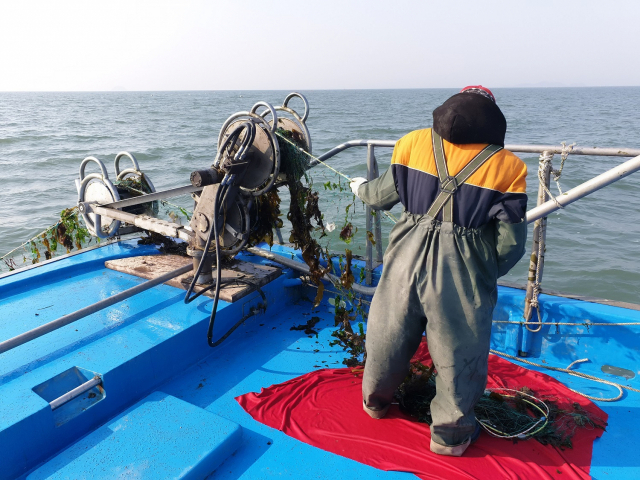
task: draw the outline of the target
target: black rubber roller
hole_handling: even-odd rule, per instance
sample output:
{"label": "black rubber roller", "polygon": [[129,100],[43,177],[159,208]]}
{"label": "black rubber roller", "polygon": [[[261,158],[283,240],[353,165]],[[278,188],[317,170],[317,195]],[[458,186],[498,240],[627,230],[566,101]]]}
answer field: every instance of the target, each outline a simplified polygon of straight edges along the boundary
{"label": "black rubber roller", "polygon": [[210,168],[192,172],[190,176],[190,180],[192,185],[196,187],[202,187],[220,182],[220,176],[217,170]]}

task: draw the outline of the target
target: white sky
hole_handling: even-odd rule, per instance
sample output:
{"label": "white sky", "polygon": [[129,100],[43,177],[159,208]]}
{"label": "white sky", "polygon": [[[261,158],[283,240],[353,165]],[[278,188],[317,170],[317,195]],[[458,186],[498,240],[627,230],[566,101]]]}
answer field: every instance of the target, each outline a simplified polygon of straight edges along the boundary
{"label": "white sky", "polygon": [[0,91],[46,91],[153,90],[404,88],[458,87],[479,83],[491,87],[534,86],[538,85],[595,86],[640,85],[640,1],[537,0],[533,1],[394,0],[382,1],[321,0],[138,1],[52,1],[4,0],[0,9]]}

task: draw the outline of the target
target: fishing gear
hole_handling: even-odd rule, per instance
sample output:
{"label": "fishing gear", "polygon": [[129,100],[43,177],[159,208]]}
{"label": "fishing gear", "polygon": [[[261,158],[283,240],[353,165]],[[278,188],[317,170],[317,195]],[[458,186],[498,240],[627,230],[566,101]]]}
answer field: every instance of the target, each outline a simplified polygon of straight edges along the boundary
{"label": "fishing gear", "polygon": [[[213,304],[207,335],[208,344],[214,347],[213,336],[216,313],[222,286],[231,282],[256,286],[246,280],[222,277],[223,263],[235,255],[248,244],[273,239],[273,228],[278,234],[281,225],[277,187],[287,185],[291,199],[288,218],[293,227],[290,240],[302,253],[303,260],[309,268],[310,279],[319,288],[315,303],[322,301],[323,279],[329,269],[321,262],[324,252],[312,234],[317,229],[325,230],[318,204],[319,195],[300,181],[313,162],[320,163],[346,179],[350,178],[311,154],[311,138],[306,124],[309,108],[306,98],[298,93],[290,93],[281,106],[275,107],[266,102],[256,102],[250,110],[235,113],[225,121],[218,136],[216,157],[211,167],[192,171],[189,185],[157,193],[148,177],[143,174],[133,156],[124,152],[117,155],[115,162],[117,181],[112,184],[102,162],[92,156],[84,160],[80,168],[78,212],[84,217],[91,234],[104,239],[141,230],[183,240],[187,244],[186,253],[192,260],[193,275],[185,281],[188,285],[184,300],[187,304],[204,294],[213,292]],[[156,218],[158,200],[191,193],[196,204],[188,225]],[[304,112],[301,116],[287,104],[297,96],[304,104]],[[133,168],[120,171],[119,160],[126,157],[133,161]],[[97,163],[101,173],[84,174],[89,163]]]}

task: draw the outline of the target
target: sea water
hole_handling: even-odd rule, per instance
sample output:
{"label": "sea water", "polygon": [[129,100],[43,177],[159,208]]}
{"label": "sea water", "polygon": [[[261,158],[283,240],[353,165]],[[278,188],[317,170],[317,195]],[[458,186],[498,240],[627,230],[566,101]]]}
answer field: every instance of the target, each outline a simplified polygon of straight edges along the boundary
{"label": "sea water", "polygon": [[[57,221],[61,210],[76,204],[77,194],[74,183],[81,160],[90,155],[102,159],[114,180],[113,157],[123,149],[134,154],[159,191],[188,184],[190,171],[209,166],[215,157],[217,137],[224,120],[237,111],[248,110],[260,99],[280,106],[288,91],[200,91],[190,92],[4,93],[0,94],[0,256]],[[549,216],[543,288],[637,303],[640,280],[640,172]],[[517,144],[559,145],[563,141],[583,146],[640,148],[640,87],[619,88],[585,88],[493,89],[508,122],[506,143]],[[344,141],[355,139],[395,140],[412,130],[432,126],[432,110],[457,91],[450,89],[428,89],[420,90],[355,90],[303,91],[311,105],[308,121],[313,143],[313,153],[317,155]],[[329,181],[345,185],[345,181],[321,165],[309,171],[314,187],[319,191],[325,224],[336,224],[336,230],[320,241],[336,252],[349,248],[358,253],[364,253],[364,211],[360,201],[345,211],[354,198],[349,191],[324,189],[323,184]],[[565,191],[623,162],[624,158],[568,156],[560,184]],[[366,176],[366,148],[353,148],[330,160],[331,165],[349,176]],[[529,167],[528,183],[529,209],[536,205],[538,155],[520,154]],[[530,245],[524,258],[504,279],[522,284],[526,282]],[[348,246],[337,237],[346,216],[359,231]],[[381,172],[389,166],[391,149],[376,149]],[[191,209],[191,198],[183,196],[170,201]],[[393,222],[382,217],[383,235],[386,239]],[[302,112],[302,102],[293,99],[290,106]],[[30,253],[19,251],[16,258],[20,261],[23,253],[29,262]],[[288,203],[286,192],[282,192],[284,212]],[[554,165],[557,169],[561,159],[556,155]],[[122,168],[129,167],[123,158]],[[552,192],[558,192],[552,181]]]}

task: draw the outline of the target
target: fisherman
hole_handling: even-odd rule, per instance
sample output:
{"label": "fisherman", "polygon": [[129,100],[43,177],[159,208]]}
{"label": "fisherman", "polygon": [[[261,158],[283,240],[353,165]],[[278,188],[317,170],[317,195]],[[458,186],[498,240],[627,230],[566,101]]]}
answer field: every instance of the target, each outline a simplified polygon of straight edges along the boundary
{"label": "fisherman", "polygon": [[507,273],[524,254],[527,231],[526,217],[526,164],[503,147],[507,124],[492,92],[481,86],[469,86],[450,98],[433,111],[433,127],[409,133],[396,143],[389,169],[379,178],[369,182],[362,178],[352,179],[352,191],[372,208],[388,210],[400,201],[405,211],[390,233],[389,244],[384,257],[384,269],[370,308],[366,344],[367,358],[363,379],[363,408],[372,418],[379,419],[385,416],[397,388],[407,375],[410,360],[416,351],[425,332],[436,371],[436,395],[431,404],[431,452],[459,457],[480,434],[480,425],[475,421],[474,408],[486,386],[492,315],[497,298],[497,279]]}

